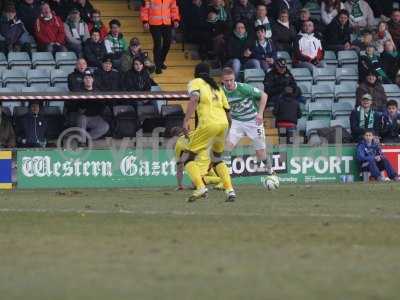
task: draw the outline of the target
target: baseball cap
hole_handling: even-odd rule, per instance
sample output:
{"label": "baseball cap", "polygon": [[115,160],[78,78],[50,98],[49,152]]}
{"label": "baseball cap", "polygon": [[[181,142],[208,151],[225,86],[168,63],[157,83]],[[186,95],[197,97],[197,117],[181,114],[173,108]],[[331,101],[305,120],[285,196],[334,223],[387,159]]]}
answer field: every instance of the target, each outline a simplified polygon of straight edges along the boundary
{"label": "baseball cap", "polygon": [[130,46],[136,46],[140,45],[140,42],[138,38],[135,37],[131,39],[130,42]]}
{"label": "baseball cap", "polygon": [[275,63],[278,67],[283,68],[287,67],[287,63],[285,59],[283,58],[278,58]]}
{"label": "baseball cap", "polygon": [[371,95],[369,94],[365,94],[362,96],[362,100],[367,100],[372,101],[373,100]]}
{"label": "baseball cap", "polygon": [[111,63],[112,63],[112,57],[109,55],[105,55],[102,60],[102,63],[108,63],[106,62]]}
{"label": "baseball cap", "polygon": [[94,76],[93,72],[89,69],[88,69],[84,71],[83,77],[87,77],[88,76],[93,77]]}

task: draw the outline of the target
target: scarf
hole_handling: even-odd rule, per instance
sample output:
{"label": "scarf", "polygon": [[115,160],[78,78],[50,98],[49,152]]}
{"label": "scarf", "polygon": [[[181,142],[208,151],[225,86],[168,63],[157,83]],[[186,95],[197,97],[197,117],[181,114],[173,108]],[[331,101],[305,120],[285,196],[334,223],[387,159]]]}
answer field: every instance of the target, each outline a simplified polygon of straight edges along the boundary
{"label": "scarf", "polygon": [[356,21],[357,21],[363,17],[363,13],[361,8],[360,1],[358,0],[352,0],[351,3],[351,10],[350,14],[353,20]]}
{"label": "scarf", "polygon": [[67,23],[71,31],[73,38],[80,40],[82,40],[85,34],[85,23],[82,21],[81,21],[77,23],[69,21]]}
{"label": "scarf", "polygon": [[392,57],[395,58],[397,58],[399,53],[398,51],[395,51],[391,52],[385,52],[388,54]]}
{"label": "scarf", "polygon": [[93,28],[100,31],[103,25],[102,21],[95,21],[97,22],[93,22]]}
{"label": "scarf", "polygon": [[278,23],[289,29],[290,27],[290,23],[288,22],[283,22],[279,20],[277,20]]}
{"label": "scarf", "polygon": [[124,49],[123,41],[122,38],[122,34],[120,34],[116,37],[114,36],[110,33],[108,36],[108,39],[111,43],[112,44],[111,48],[113,53],[119,53],[123,51]]}
{"label": "scarf", "polygon": [[233,34],[242,42],[243,42],[247,39],[248,35],[246,31],[243,35],[239,34],[235,29],[233,32]]}
{"label": "scarf", "polygon": [[221,21],[226,21],[228,17],[227,13],[224,8],[225,7],[219,7],[218,10],[218,17],[217,19]]}
{"label": "scarf", "polygon": [[368,129],[372,129],[374,125],[374,114],[371,108],[368,112],[364,111],[366,110],[360,106],[357,109],[360,115],[360,120],[359,124],[360,128]]}

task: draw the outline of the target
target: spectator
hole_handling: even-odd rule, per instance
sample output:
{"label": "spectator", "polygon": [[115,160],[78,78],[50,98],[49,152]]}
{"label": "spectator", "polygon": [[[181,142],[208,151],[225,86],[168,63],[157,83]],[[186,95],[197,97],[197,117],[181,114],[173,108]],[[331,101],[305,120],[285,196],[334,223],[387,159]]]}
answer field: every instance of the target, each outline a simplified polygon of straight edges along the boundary
{"label": "spectator", "polygon": [[101,19],[101,12],[98,10],[94,10],[91,16],[91,19],[88,25],[89,32],[92,33],[94,29],[95,30],[98,30],[100,34],[100,40],[102,41],[107,37],[108,33],[109,32],[107,28],[104,24]]}
{"label": "spectator", "polygon": [[[273,19],[277,19],[280,11],[285,10],[289,11],[289,15],[290,19],[292,22],[298,18],[298,15],[300,10],[302,6],[300,0],[272,0],[271,3],[270,7],[271,7],[270,11],[270,15]],[[269,1],[265,1],[265,3],[267,2]]]}
{"label": "spectator", "polygon": [[386,22],[381,21],[378,25],[378,30],[374,36],[374,45],[378,52],[378,53],[382,53],[384,50],[384,43],[388,41],[393,42],[391,35],[388,30],[388,26]]}
{"label": "spectator", "polygon": [[360,39],[359,39],[354,42],[354,46],[357,47],[358,51],[363,52],[361,51],[366,51],[367,47],[371,46],[375,47],[374,44],[373,35],[371,31],[369,30],[364,30],[362,34]]}
{"label": "spectator", "polygon": [[41,148],[45,148],[47,144],[46,135],[48,126],[46,118],[40,114],[42,103],[38,101],[34,101],[29,103],[30,111],[21,118],[21,138],[21,145],[24,147],[30,147],[34,148],[38,147]]}
{"label": "spectator", "polygon": [[209,11],[216,11],[217,13],[217,20],[225,22],[227,22],[229,26],[230,25],[232,20],[229,9],[226,8],[224,0],[211,0],[210,3],[209,7]]}
{"label": "spectator", "polygon": [[94,29],[91,34],[91,38],[86,41],[84,45],[84,57],[86,60],[89,67],[96,68],[101,68],[102,66],[102,60],[104,56],[105,56],[107,52],[103,41],[101,41],[100,37],[100,33],[98,30]]}
{"label": "spectator", "polygon": [[375,72],[371,71],[367,73],[366,79],[362,82],[360,84],[357,88],[356,93],[356,101],[357,99],[356,105],[360,105],[362,100],[363,95],[367,94],[371,95],[373,100],[372,105],[373,108],[378,111],[382,111],[386,108],[387,97],[383,87],[381,83],[377,79]]}
{"label": "spectator", "polygon": [[321,15],[322,23],[327,26],[328,25],[338,16],[340,11],[344,10],[344,4],[339,0],[323,0],[321,3]]}
{"label": "spectator", "polygon": [[17,19],[15,7],[12,5],[6,7],[1,18],[0,23],[0,30],[1,36],[5,38],[6,45],[8,51],[16,51],[23,50],[21,51],[31,52],[31,45],[33,42],[33,38],[30,36],[21,20]]}
{"label": "spectator", "polygon": [[72,73],[68,75],[68,85],[69,91],[74,92],[78,92],[82,90],[83,88],[83,79],[85,72],[87,69],[87,63],[85,59],[81,58],[77,60],[75,69]]}
{"label": "spectator", "polygon": [[314,24],[310,21],[306,21],[303,25],[303,30],[299,35],[295,44],[295,49],[293,62],[295,63],[296,67],[301,67],[308,68],[312,75],[314,67],[324,67],[327,65],[322,61],[324,57],[324,53],[321,42],[319,39],[314,36]]}
{"label": "spectator", "polygon": [[129,47],[128,50],[123,53],[121,60],[121,72],[125,72],[130,71],[133,65],[133,61],[135,58],[139,58],[142,62],[143,61],[145,66],[150,73],[153,73],[155,70],[155,66],[153,62],[148,58],[147,52],[143,52],[141,48],[141,45],[139,39],[134,37],[130,41]]}
{"label": "spectator", "polygon": [[257,59],[259,62],[262,69],[266,72],[272,67],[274,63],[277,58],[277,53],[274,45],[271,39],[266,39],[266,34],[265,27],[261,25],[256,28],[256,33],[257,39],[254,46],[251,50],[252,54],[252,58]]}
{"label": "spectator", "polygon": [[139,58],[135,58],[133,61],[133,64],[130,70],[124,74],[123,82],[123,86],[126,91],[150,91],[152,86],[156,86],[157,85],[154,81],[150,76],[144,65],[143,61]]}
{"label": "spectator", "polygon": [[398,103],[394,100],[389,100],[387,103],[387,108],[382,117],[380,132],[380,136],[382,139],[383,143],[400,143],[400,114],[398,110]]}
{"label": "spectator", "polygon": [[245,22],[246,28],[252,28],[253,25],[255,20],[256,14],[256,10],[254,6],[247,0],[237,0],[234,5],[232,11],[232,16],[233,22],[236,22],[241,21]]}
{"label": "spectator", "polygon": [[395,80],[395,84],[400,88],[400,69],[396,75]]}
{"label": "spectator", "polygon": [[276,22],[272,26],[272,38],[276,47],[277,51],[287,51],[290,55],[293,51],[293,44],[296,39],[296,32],[294,26],[290,22],[289,18],[289,14],[287,10],[284,10],[279,13],[279,17]]}
{"label": "spectator", "polygon": [[395,0],[366,0],[369,5],[374,13],[374,18],[379,18],[383,20],[389,19],[392,12]]}
{"label": "spectator", "polygon": [[153,39],[153,56],[156,67],[155,74],[161,74],[163,69],[167,68],[165,61],[170,48],[172,31],[172,26],[177,29],[179,26],[180,16],[178,7],[175,0],[145,0],[141,9],[141,19],[146,30],[149,29]]}
{"label": "spectator", "polygon": [[228,41],[227,50],[227,57],[228,59],[227,66],[231,66],[235,73],[235,78],[239,78],[239,74],[241,69],[252,68],[261,68],[258,60],[251,58],[252,54],[251,50],[254,41],[248,34],[246,30],[245,24],[242,22],[237,22],[233,31]]}
{"label": "spectator", "polygon": [[78,10],[83,21],[86,23],[90,22],[91,17],[93,12],[94,12],[94,8],[90,2],[88,1],[90,0],[73,0],[74,3],[72,7]]}
{"label": "spectator", "polygon": [[64,25],[65,37],[66,35],[67,48],[71,51],[75,52],[78,57],[80,57],[83,48],[83,44],[86,40],[90,38],[90,36],[87,24],[81,19],[79,11],[77,9],[73,9],[69,14],[67,19]]}
{"label": "spectator", "polygon": [[16,138],[14,130],[10,119],[2,110],[2,106],[0,101],[0,148],[14,148],[16,145]]}
{"label": "spectator", "polygon": [[351,132],[353,139],[357,142],[361,140],[364,132],[367,129],[373,130],[376,132],[378,132],[380,126],[379,122],[380,117],[378,113],[372,107],[372,95],[366,94],[361,97],[361,101],[360,105],[353,109],[350,116],[350,122]]}
{"label": "spectator", "polygon": [[314,27],[314,35],[318,37],[320,40],[322,37],[322,33],[323,31],[320,24],[318,20],[312,19],[311,20],[311,15],[309,10],[306,8],[301,8],[299,17],[295,23],[294,21],[294,27],[295,25],[296,32],[302,32],[304,23],[311,21],[313,23]]}
{"label": "spectator", "polygon": [[298,98],[300,95],[296,82],[293,76],[288,69],[287,66],[286,59],[280,58],[275,61],[274,67],[270,71],[266,73],[264,80],[264,88],[269,97],[268,103],[273,103],[277,102],[279,98],[283,95],[286,87],[291,87],[294,92],[295,97]]}
{"label": "spectator", "polygon": [[384,52],[381,54],[380,59],[380,63],[385,73],[388,77],[390,81],[394,83],[396,80],[396,75],[398,71],[400,68],[400,55],[399,51],[396,50],[393,42],[391,41],[386,41],[384,45]]}
{"label": "spectator", "polygon": [[256,15],[256,19],[254,25],[254,27],[261,26],[265,26],[266,38],[269,39],[272,37],[272,27],[267,15],[267,9],[266,5],[260,4],[257,6]]}
{"label": "spectator", "polygon": [[120,89],[120,75],[118,71],[114,70],[113,71],[112,58],[107,55],[103,58],[102,63],[102,68],[97,69],[94,73],[94,75],[96,86],[99,91],[111,92],[112,91],[119,91]]}
{"label": "spectator", "polygon": [[375,20],[373,12],[370,7],[368,3],[364,0],[347,0],[344,4],[345,9],[350,13],[350,25],[354,32],[359,32],[360,30],[373,28],[375,24]]}
{"label": "spectator", "polygon": [[108,54],[111,54],[113,59],[113,64],[115,68],[120,69],[121,63],[121,58],[123,53],[127,48],[126,40],[121,32],[121,24],[118,20],[114,19],[109,22],[110,31],[105,40],[105,46]]}
{"label": "spectator", "polygon": [[54,11],[56,15],[60,17],[64,22],[72,8],[71,5],[72,5],[69,0],[49,0],[46,2],[48,2],[50,6],[52,11]]}
{"label": "spectator", "polygon": [[298,119],[301,118],[302,114],[299,102],[296,98],[295,91],[291,86],[286,86],[283,93],[274,104],[274,108],[273,113],[276,118],[276,126],[278,129],[282,128],[286,128],[286,133],[287,143],[290,144],[294,133],[296,131]]}
{"label": "spectator", "polygon": [[376,140],[374,136],[374,130],[366,129],[362,137],[362,140],[358,143],[356,151],[356,157],[362,168],[368,170],[373,178],[378,181],[387,181],[386,180],[384,173],[385,170],[390,179],[398,182],[399,178],[390,163],[385,157],[378,142]]}
{"label": "spectator", "polygon": [[20,1],[16,8],[17,8],[17,18],[21,20],[25,26],[25,27],[31,36],[35,36],[35,26],[37,18],[41,15],[40,1],[34,0],[23,0],[21,1]]}
{"label": "spectator", "polygon": [[331,22],[327,28],[326,35],[326,48],[329,50],[336,51],[354,49],[358,49],[358,47],[351,45],[351,30],[349,20],[349,13],[345,10],[341,10],[336,18]]}
{"label": "spectator", "polygon": [[391,19],[388,23],[388,29],[391,35],[396,47],[396,49],[400,49],[400,10],[398,9],[394,9],[391,16]]}
{"label": "spectator", "polygon": [[390,81],[383,68],[379,59],[379,56],[376,54],[375,49],[373,46],[368,46],[364,54],[361,55],[359,60],[358,67],[359,75],[359,79],[361,82],[364,81],[366,76],[372,71],[376,73],[380,80],[384,83],[390,83]]}
{"label": "spectator", "polygon": [[43,51],[48,51],[53,53],[58,52],[67,51],[65,44],[66,43],[65,38],[64,24],[60,18],[52,13],[48,4],[44,3],[41,7],[41,16],[36,20],[35,31],[35,36],[38,43],[39,48]]}

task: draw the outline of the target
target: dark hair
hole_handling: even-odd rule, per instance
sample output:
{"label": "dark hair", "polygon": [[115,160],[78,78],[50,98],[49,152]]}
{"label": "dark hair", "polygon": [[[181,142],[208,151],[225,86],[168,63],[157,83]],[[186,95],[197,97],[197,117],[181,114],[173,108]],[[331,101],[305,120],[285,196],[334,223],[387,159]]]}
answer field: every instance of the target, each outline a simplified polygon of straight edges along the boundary
{"label": "dark hair", "polygon": [[99,33],[100,34],[101,33],[99,29],[95,28],[94,28],[91,33],[91,34],[95,33]]}
{"label": "dark hair", "polygon": [[397,109],[398,105],[398,104],[396,100],[391,99],[390,101],[389,99],[386,105],[387,109],[389,106],[395,106]]}
{"label": "dark hair", "polygon": [[97,14],[101,15],[101,11],[97,9],[96,9],[92,11],[91,15],[96,14]]}
{"label": "dark hair", "polygon": [[224,68],[223,68],[222,72],[222,76],[229,75],[233,75],[235,74],[233,69],[230,67],[226,67]]}
{"label": "dark hair", "polygon": [[257,27],[256,25],[255,32],[262,31],[266,31],[266,30],[265,26],[261,25],[258,25]]}
{"label": "dark hair", "polygon": [[203,79],[206,83],[210,85],[212,89],[217,90],[219,90],[220,89],[218,85],[215,81],[210,75],[210,66],[206,63],[200,63],[196,65],[194,73],[194,77]]}
{"label": "dark hair", "polygon": [[350,16],[349,12],[347,10],[343,9],[341,10],[340,10],[338,15],[346,15],[348,18]]}
{"label": "dark hair", "polygon": [[112,27],[112,25],[118,25],[116,26],[121,27],[121,25],[120,21],[116,19],[112,19],[109,23],[109,27]]}
{"label": "dark hair", "polygon": [[278,19],[279,17],[280,16],[284,13],[287,14],[289,14],[289,11],[286,9],[284,8],[280,10],[278,14]]}
{"label": "dark hair", "polygon": [[396,12],[400,12],[400,9],[396,8],[392,10],[392,14],[394,14]]}
{"label": "dark hair", "polygon": [[363,131],[363,135],[365,135],[367,133],[373,133],[371,134],[375,135],[375,131],[372,129],[368,128]]}

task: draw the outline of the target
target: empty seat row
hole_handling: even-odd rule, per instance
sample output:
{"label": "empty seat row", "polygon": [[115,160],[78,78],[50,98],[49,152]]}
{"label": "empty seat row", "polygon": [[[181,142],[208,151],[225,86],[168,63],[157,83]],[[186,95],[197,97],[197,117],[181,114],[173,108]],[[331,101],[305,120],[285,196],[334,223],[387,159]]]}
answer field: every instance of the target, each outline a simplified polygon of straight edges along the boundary
{"label": "empty seat row", "polygon": [[73,71],[73,67],[67,70],[51,69],[52,70],[44,69],[30,69],[26,70],[20,69],[4,70],[0,70],[0,82],[3,87],[7,87],[42,86],[46,86],[50,85],[55,86],[61,85],[63,86],[67,83],[68,75]]}
{"label": "empty seat row", "polygon": [[329,104],[328,102],[312,102],[308,104],[307,112],[309,120],[317,120],[321,119],[325,120],[338,119],[348,119],[350,114],[354,107],[350,103],[346,102],[341,102]]}
{"label": "empty seat row", "polygon": [[[357,65],[358,63],[359,57],[357,52],[353,50],[343,50],[338,52],[337,56],[334,51],[325,51],[324,54],[324,61],[329,65],[345,66],[348,65]],[[277,55],[279,59],[280,58],[284,58],[290,66],[292,64],[292,60],[290,55],[288,52],[284,51],[278,51]]]}
{"label": "empty seat row", "polygon": [[306,102],[315,101],[326,101],[331,102],[335,101],[348,102],[354,102],[356,95],[356,91],[358,84],[355,82],[343,82],[336,86],[334,82],[320,82],[313,86],[310,82],[302,82],[298,84],[298,85]]}
{"label": "empty seat row", "polygon": [[0,68],[5,69],[36,69],[63,68],[66,66],[71,66],[75,65],[77,58],[76,54],[73,52],[57,52],[54,58],[52,52],[32,52],[32,60],[27,52],[9,52],[7,58],[4,53],[0,53]]}

